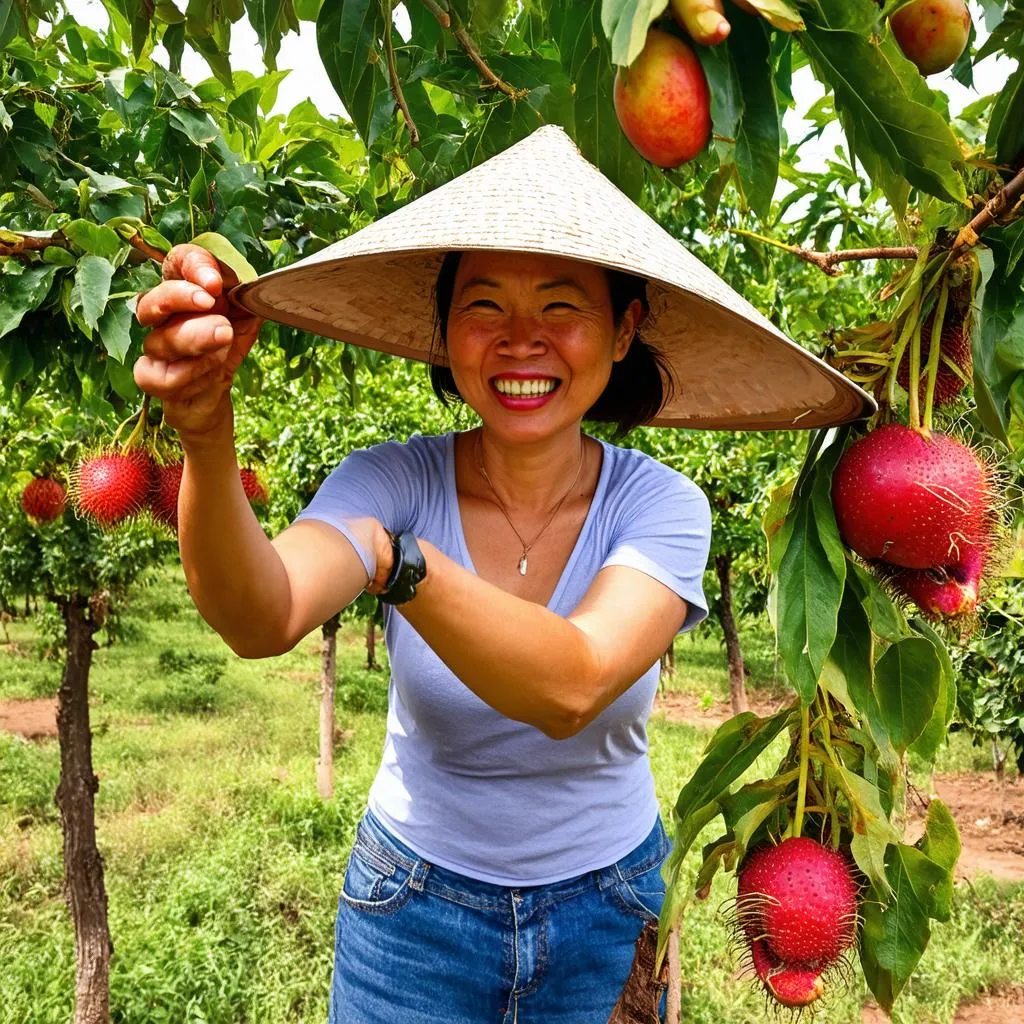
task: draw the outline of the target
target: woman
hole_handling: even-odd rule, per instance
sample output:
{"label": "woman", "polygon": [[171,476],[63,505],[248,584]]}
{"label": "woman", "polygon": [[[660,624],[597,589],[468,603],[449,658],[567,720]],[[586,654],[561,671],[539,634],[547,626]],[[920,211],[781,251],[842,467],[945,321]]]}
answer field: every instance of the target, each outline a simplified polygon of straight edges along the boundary
{"label": "woman", "polygon": [[[237,478],[229,383],[260,327],[224,301],[225,274],[210,255],[192,245],[175,247],[164,264],[165,282],[139,300],[138,319],[152,329],[134,373],[141,388],[163,400],[166,418],[180,433],[187,460],[179,503],[181,554],[193,599],[206,620],[245,658],[281,654],[367,588],[389,605],[385,632],[392,668],[385,750],[346,873],[338,909],[331,1022],[605,1024],[628,973],[636,937],[658,914],[665,891],[659,872],[668,849],[648,762],[645,726],[663,650],[707,614],[701,583],[710,537],[709,503],[687,478],[639,453],[596,440],[580,430],[584,416],[612,419],[622,428],[658,420],[676,374],[637,334],[649,311],[645,281],[600,257],[600,223],[584,260],[565,255],[556,217],[588,222],[593,170],[548,129],[340,244],[368,239],[385,260],[368,268],[366,251],[333,265],[324,253],[284,271],[277,306],[252,289],[239,292],[246,306],[332,334],[396,352],[403,333],[380,296],[400,294],[414,305],[418,292],[401,275],[432,273],[440,347],[433,355],[435,391],[462,399],[480,415],[480,429],[385,444],[348,455],[293,524],[270,542],[253,516]],[[440,266],[420,257],[409,216],[437,231],[430,203],[461,210],[464,243],[479,204],[483,245],[450,246]],[[547,158],[563,180],[544,184],[536,204],[515,183],[532,181]],[[516,217],[525,225],[540,217],[550,252],[516,235]],[[378,242],[393,217],[408,260]],[[729,415],[769,415],[761,407]],[[831,373],[814,367],[840,393]],[[509,247],[493,248],[501,230]],[[578,197],[585,210],[565,210]]]}

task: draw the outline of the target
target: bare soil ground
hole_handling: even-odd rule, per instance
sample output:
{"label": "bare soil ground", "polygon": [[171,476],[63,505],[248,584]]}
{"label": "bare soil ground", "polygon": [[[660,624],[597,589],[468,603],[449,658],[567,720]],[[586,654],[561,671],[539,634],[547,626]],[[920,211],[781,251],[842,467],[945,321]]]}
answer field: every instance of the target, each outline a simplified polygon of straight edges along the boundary
{"label": "bare soil ground", "polygon": [[27,739],[42,739],[57,736],[56,712],[57,708],[56,698],[45,698],[37,700],[0,701],[0,730],[19,735]]}
{"label": "bare soil ground", "polygon": [[[939,775],[934,776],[935,794],[912,794],[910,841],[915,841],[922,831],[929,796],[936,795],[948,805],[961,833],[962,849],[958,870],[961,878],[986,873],[1001,881],[1024,882],[1024,779],[1010,779],[1000,785],[993,774]],[[659,696],[655,704],[654,713],[664,715],[668,721],[685,723],[696,728],[715,729],[731,716],[730,705],[723,701],[706,708],[694,695],[670,692]],[[770,715],[781,707],[787,698],[755,693],[751,695],[751,710],[761,716]],[[997,1017],[993,1024],[1001,1024]]]}
{"label": "bare soil ground", "polygon": [[[1024,988],[1016,986],[1007,988],[998,988],[965,1002],[960,1005],[954,1018],[954,1024],[1024,1024]],[[889,1024],[890,1019],[880,1008],[873,1004],[869,1004],[862,1010],[862,1024]]]}

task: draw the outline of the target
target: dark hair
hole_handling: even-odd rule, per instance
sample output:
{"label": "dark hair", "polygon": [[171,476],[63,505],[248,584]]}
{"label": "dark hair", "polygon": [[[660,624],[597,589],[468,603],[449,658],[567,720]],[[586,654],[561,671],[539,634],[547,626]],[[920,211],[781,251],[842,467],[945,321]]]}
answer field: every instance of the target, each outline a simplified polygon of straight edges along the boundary
{"label": "dark hair", "polygon": [[[589,420],[616,423],[615,437],[620,438],[637,426],[653,418],[673,393],[673,382],[670,368],[660,352],[644,341],[637,329],[625,357],[613,364],[609,381],[601,395],[583,417]],[[439,338],[442,350],[446,343],[447,322],[453,295],[455,280],[462,252],[445,253],[435,284],[436,323],[431,352],[430,380],[434,391],[444,406],[463,401],[449,366],[433,363]],[[637,298],[642,304],[644,321],[650,313],[645,279],[620,271],[605,267],[610,293],[614,322],[617,327],[632,301]]]}

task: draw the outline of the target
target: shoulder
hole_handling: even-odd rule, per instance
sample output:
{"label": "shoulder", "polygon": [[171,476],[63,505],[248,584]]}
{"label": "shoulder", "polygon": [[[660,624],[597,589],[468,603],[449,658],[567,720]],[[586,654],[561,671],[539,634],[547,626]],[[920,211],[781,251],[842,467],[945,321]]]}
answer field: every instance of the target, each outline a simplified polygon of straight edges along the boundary
{"label": "shoulder", "polygon": [[413,434],[405,441],[390,440],[350,451],[342,460],[342,465],[354,464],[369,471],[376,469],[383,472],[405,471],[420,472],[431,472],[442,466],[451,434],[433,435]]}
{"label": "shoulder", "polygon": [[600,441],[604,448],[604,457],[609,460],[606,497],[613,500],[617,497],[620,502],[638,512],[658,506],[669,506],[663,509],[666,513],[677,514],[682,510],[689,516],[710,520],[710,504],[702,489],[683,473],[637,449],[618,446],[609,442]]}

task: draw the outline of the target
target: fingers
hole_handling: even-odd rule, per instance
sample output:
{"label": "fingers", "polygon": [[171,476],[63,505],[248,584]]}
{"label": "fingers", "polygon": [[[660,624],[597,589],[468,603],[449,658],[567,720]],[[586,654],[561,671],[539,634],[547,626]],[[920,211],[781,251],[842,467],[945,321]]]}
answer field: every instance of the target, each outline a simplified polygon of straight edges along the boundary
{"label": "fingers", "polygon": [[185,280],[204,289],[214,296],[220,296],[225,282],[225,271],[211,253],[200,246],[189,244],[173,246],[163,261],[162,270],[164,280]]}
{"label": "fingers", "polygon": [[725,16],[721,0],[682,0],[673,4],[673,10],[683,27],[696,42],[703,45],[715,45],[721,42],[729,35],[730,26]]}
{"label": "fingers", "polygon": [[[225,348],[200,358],[168,361],[144,355],[137,360],[133,368],[135,382],[145,393],[163,400],[180,400],[196,395],[212,382],[209,378],[214,374],[224,375],[224,361],[229,349]],[[194,387],[205,380],[204,387]]]}
{"label": "fingers", "polygon": [[205,289],[184,280],[167,280],[141,297],[137,305],[136,314],[139,323],[145,327],[157,327],[169,317],[175,314],[212,310],[218,301],[216,297]]}
{"label": "fingers", "polygon": [[154,329],[146,336],[143,347],[145,354],[154,358],[168,361],[200,356],[218,348],[226,348],[234,338],[234,330],[226,317],[216,314],[206,315],[186,314],[171,317],[161,326]]}

